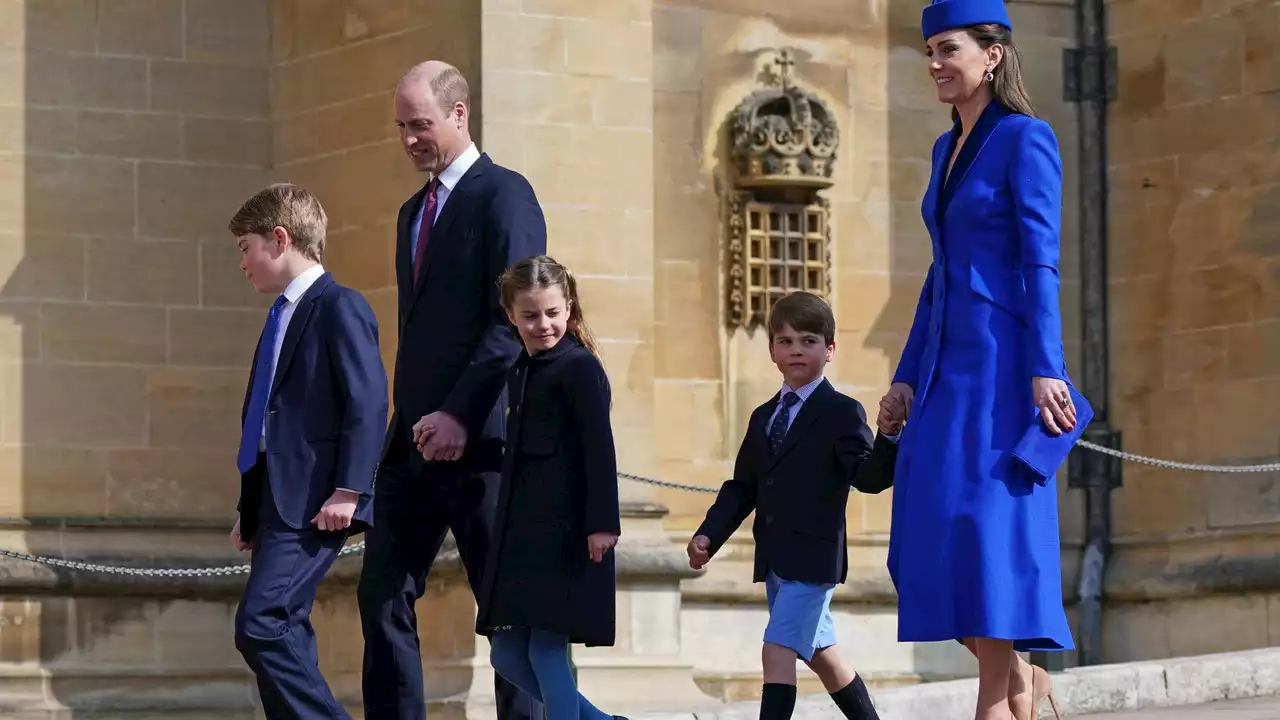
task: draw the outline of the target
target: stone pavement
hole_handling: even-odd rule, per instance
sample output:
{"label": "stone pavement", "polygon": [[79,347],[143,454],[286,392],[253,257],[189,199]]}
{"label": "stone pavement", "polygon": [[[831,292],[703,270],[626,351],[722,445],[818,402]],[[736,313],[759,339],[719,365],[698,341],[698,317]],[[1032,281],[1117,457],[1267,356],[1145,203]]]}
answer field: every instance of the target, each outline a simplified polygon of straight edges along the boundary
{"label": "stone pavement", "polygon": [[1265,697],[1254,699],[1223,701],[1202,705],[1094,715],[1075,716],[1070,720],[1207,720],[1211,717],[1215,720],[1280,720],[1280,697]]}

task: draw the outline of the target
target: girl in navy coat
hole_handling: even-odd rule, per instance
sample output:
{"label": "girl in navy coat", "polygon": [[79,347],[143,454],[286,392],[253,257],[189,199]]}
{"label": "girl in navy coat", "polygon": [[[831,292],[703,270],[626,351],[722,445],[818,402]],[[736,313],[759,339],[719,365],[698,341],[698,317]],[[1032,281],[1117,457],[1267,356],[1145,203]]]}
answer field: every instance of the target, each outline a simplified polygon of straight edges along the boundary
{"label": "girl in navy coat", "polygon": [[548,720],[597,720],[608,717],[578,693],[569,665],[568,643],[610,647],[615,641],[615,570],[613,549],[621,532],[615,450],[610,421],[611,389],[583,315],[571,272],[547,256],[539,256],[516,263],[501,278],[501,301],[525,346],[508,375],[508,410],[506,444],[502,451],[502,479],[486,573],[478,603],[477,632],[491,637],[491,662],[496,672],[545,705]]}

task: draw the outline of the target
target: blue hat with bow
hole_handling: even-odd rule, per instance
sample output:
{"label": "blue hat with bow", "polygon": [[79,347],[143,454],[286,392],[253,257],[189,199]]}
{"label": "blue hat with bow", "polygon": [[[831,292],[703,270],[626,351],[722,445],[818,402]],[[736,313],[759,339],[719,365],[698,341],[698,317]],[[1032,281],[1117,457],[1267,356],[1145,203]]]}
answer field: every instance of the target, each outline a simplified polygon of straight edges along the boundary
{"label": "blue hat with bow", "polygon": [[943,31],[983,24],[998,24],[1012,30],[1012,25],[1003,0],[934,0],[922,10],[922,32],[925,40]]}

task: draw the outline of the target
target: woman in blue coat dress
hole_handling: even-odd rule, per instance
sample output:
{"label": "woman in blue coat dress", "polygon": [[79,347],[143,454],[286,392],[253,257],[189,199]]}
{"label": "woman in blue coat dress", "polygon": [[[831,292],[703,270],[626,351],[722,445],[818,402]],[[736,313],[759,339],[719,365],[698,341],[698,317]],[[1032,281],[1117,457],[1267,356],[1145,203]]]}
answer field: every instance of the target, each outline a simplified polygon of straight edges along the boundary
{"label": "woman in blue coat dress", "polygon": [[978,720],[1025,720],[1049,693],[1048,674],[1025,663],[1015,651],[1061,651],[1073,648],[1062,600],[1055,472],[1078,434],[1077,405],[1088,407],[1069,385],[1062,349],[1058,266],[1062,167],[1052,128],[1036,117],[1022,80],[1009,17],[1001,0],[936,0],[923,10],[922,27],[930,69],[940,100],[952,106],[954,128],[937,139],[932,152],[933,171],[921,208],[932,239],[933,257],[903,354],[880,410],[893,422],[908,416],[896,470],[888,567],[899,596],[899,641],[910,642],[960,640],[979,662]]}

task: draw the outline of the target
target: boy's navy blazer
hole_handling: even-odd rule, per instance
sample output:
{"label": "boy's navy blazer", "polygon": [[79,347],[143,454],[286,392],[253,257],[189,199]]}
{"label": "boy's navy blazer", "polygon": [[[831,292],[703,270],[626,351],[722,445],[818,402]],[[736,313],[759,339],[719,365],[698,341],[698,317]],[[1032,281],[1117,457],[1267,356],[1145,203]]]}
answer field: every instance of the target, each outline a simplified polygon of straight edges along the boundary
{"label": "boy's navy blazer", "polygon": [[[266,409],[266,474],[279,517],[296,531],[313,527],[311,521],[337,487],[361,493],[350,534],[358,534],[372,524],[373,483],[386,426],[388,387],[378,345],[378,325],[372,309],[360,293],[339,284],[326,271],[300,297],[284,336]],[[261,464],[242,477],[240,509],[242,537],[251,538],[261,491]],[[241,416],[243,424],[254,379],[251,371]]]}
{"label": "boy's navy blazer", "polygon": [[839,392],[825,378],[800,407],[776,455],[770,450],[767,427],[780,399],[780,392],[753,412],[735,463],[734,477],[724,483],[697,534],[709,537],[713,556],[754,509],[755,582],[762,582],[770,570],[783,579],[822,584],[843,582],[847,576],[846,507],[850,487],[873,494],[890,488],[898,445],[886,439],[873,437],[860,402]]}

